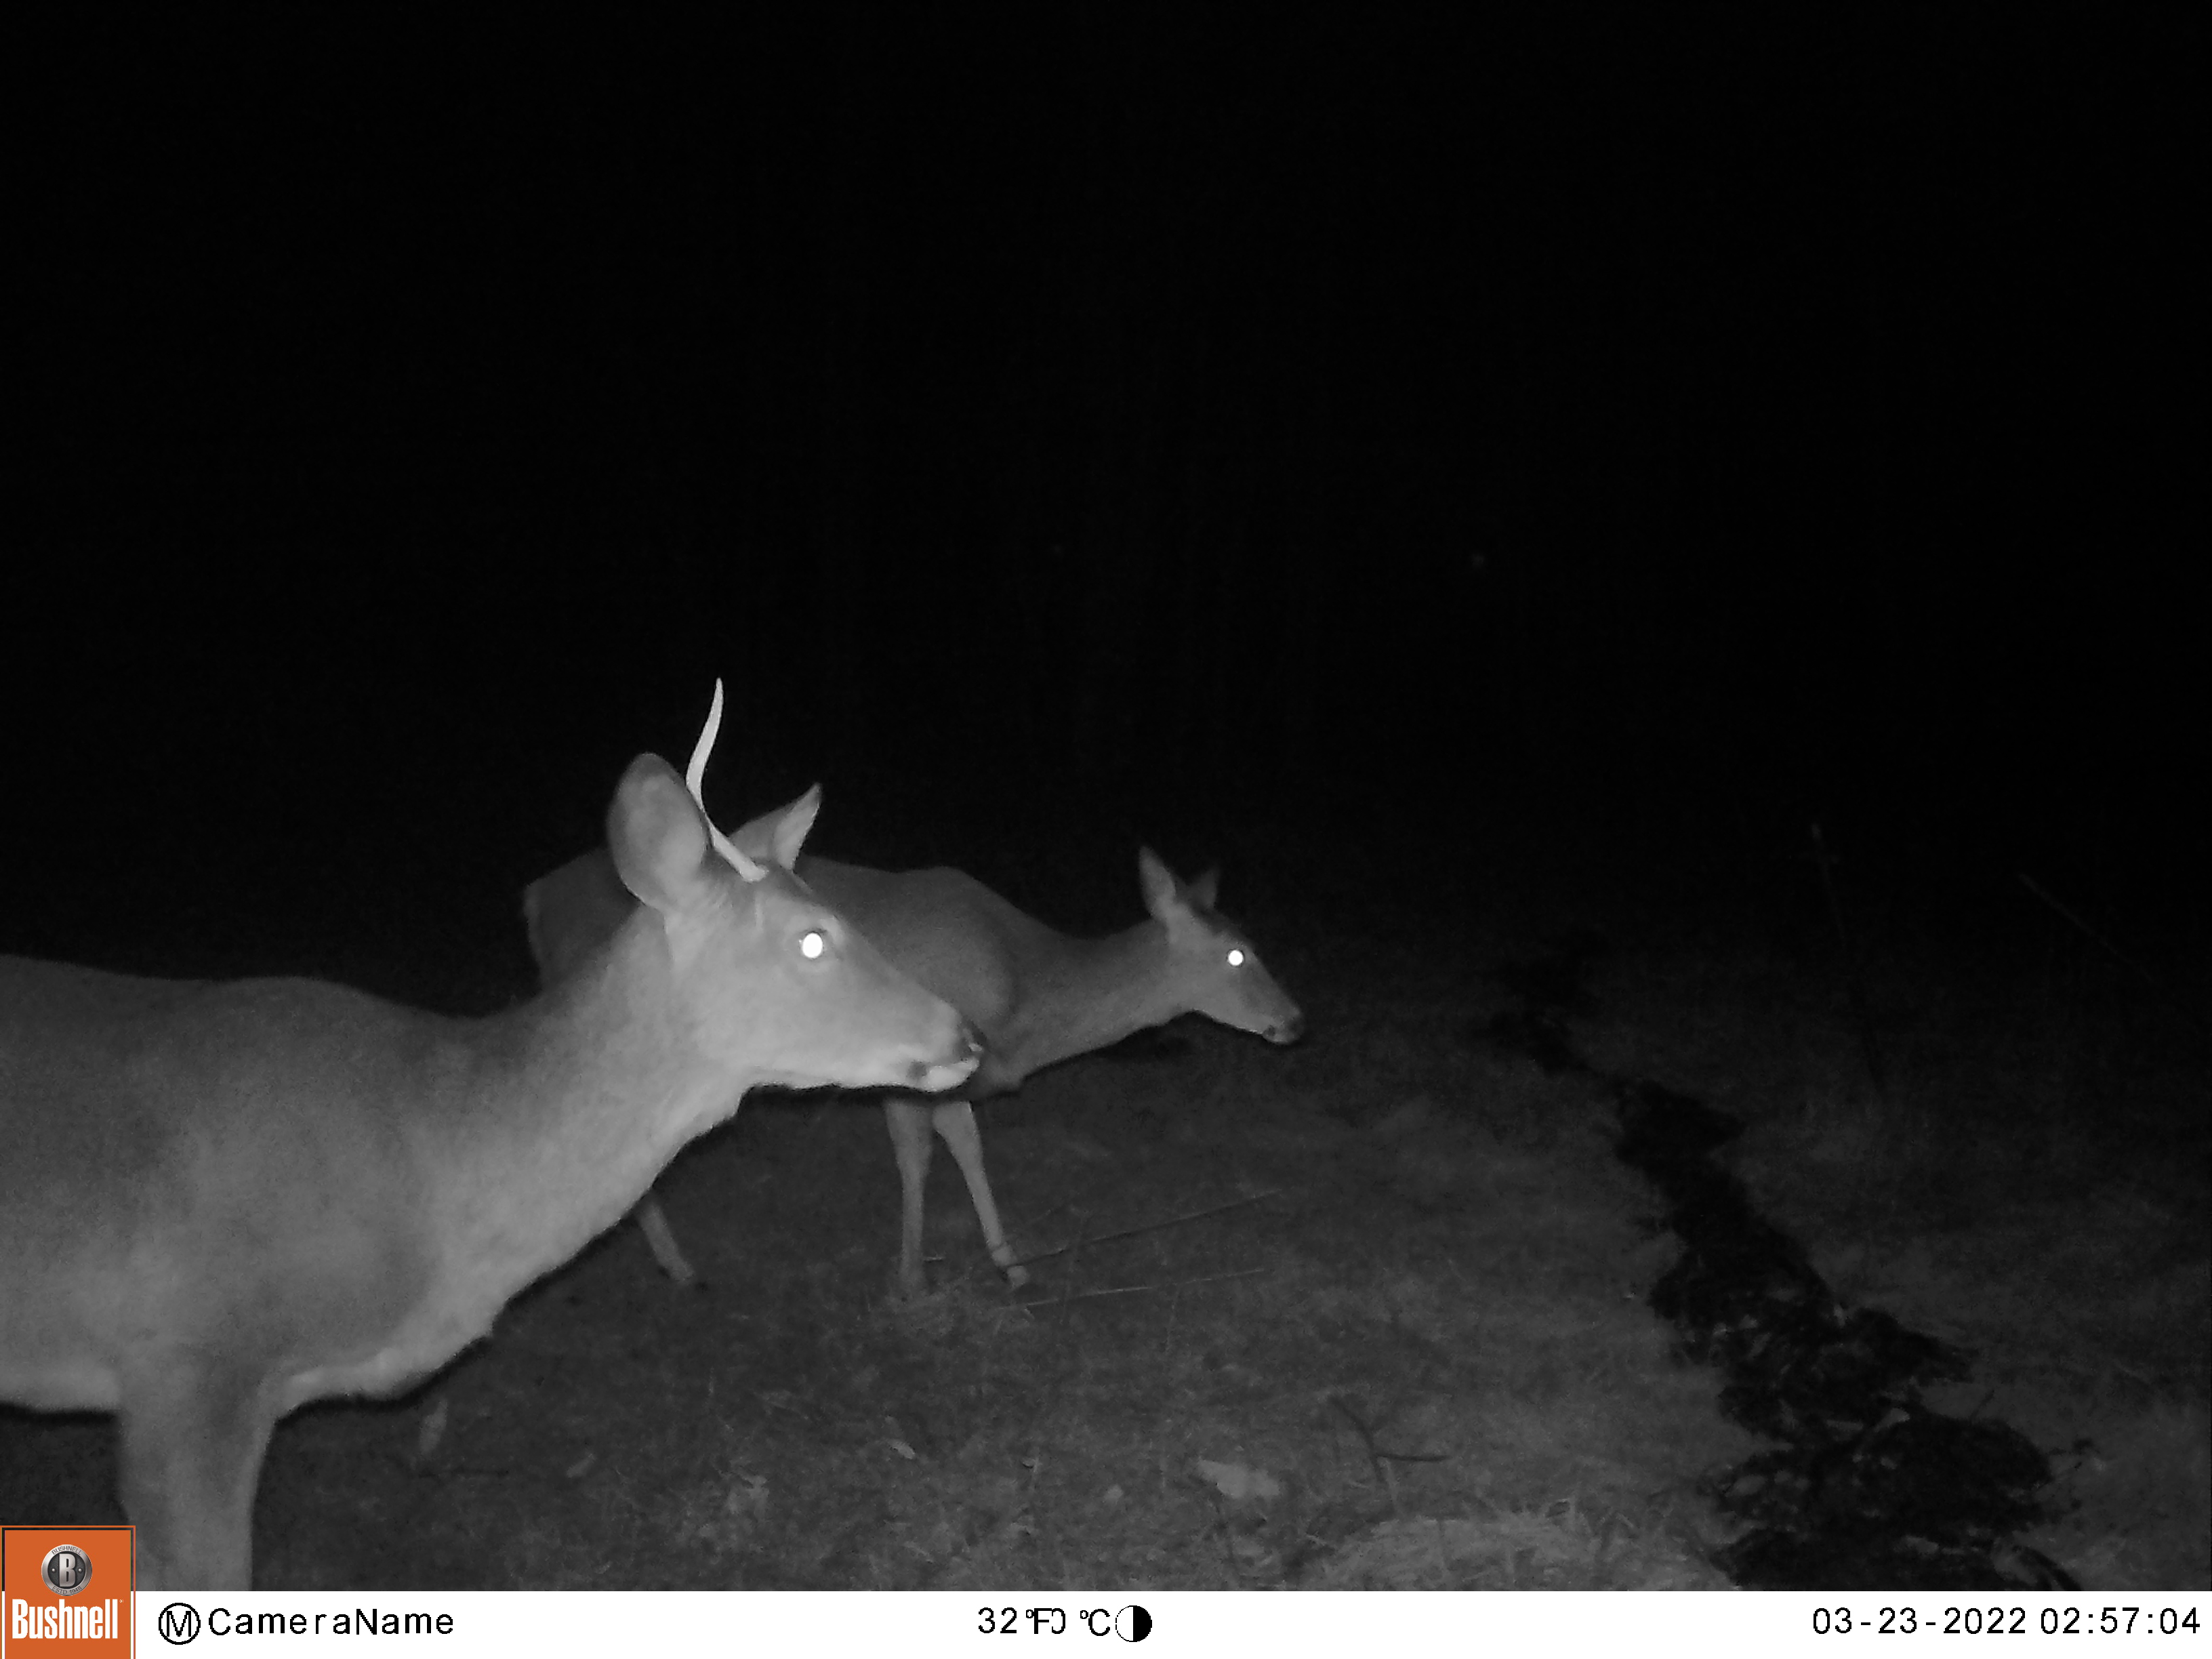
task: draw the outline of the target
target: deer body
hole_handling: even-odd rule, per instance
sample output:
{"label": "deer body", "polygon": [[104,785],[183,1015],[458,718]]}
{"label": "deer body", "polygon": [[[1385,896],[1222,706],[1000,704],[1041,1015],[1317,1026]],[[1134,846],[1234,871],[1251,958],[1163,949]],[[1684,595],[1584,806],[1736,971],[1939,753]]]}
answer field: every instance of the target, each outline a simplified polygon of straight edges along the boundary
{"label": "deer body", "polygon": [[[1149,920],[1106,939],[1079,939],[1051,929],[966,873],[949,867],[892,873],[809,855],[795,861],[796,873],[809,887],[857,924],[898,969],[959,1010],[985,1038],[985,1058],[957,1098],[930,1100],[902,1091],[886,1096],[884,1111],[902,1182],[899,1285],[909,1295],[927,1288],[922,1252],[925,1188],[933,1132],[944,1138],[962,1170],[993,1259],[1015,1285],[1027,1279],[1006,1241],[986,1173],[970,1101],[1015,1089],[1035,1071],[1193,1011],[1281,1044],[1296,1040],[1304,1024],[1297,1007],[1266,972],[1248,939],[1212,910],[1216,884],[1212,872],[1185,886],[1147,849],[1138,860]],[[619,922],[623,899],[601,855],[587,855],[533,884],[529,901],[532,949],[546,977],[558,976],[596,937]],[[648,1196],[638,1215],[661,1266],[681,1284],[694,1278],[655,1200]]]}
{"label": "deer body", "polygon": [[[986,1055],[963,1092],[976,1099],[1016,1090],[1030,1074],[1058,1061],[1097,1049],[1191,1010],[1164,925],[1154,921],[1099,939],[1064,935],[1030,916],[968,873],[951,867],[891,873],[809,855],[799,861],[799,873],[814,891],[849,915],[869,915],[876,920],[872,941],[918,981],[960,1008],[986,1039]],[[1293,1022],[1297,1011],[1283,998],[1276,1019]]]}
{"label": "deer body", "polygon": [[744,875],[709,845],[714,833],[665,762],[642,755],[626,774],[610,814],[610,839],[632,911],[562,979],[531,1002],[483,1020],[445,1018],[313,980],[167,982],[20,958],[0,959],[0,1398],[37,1409],[117,1412],[122,1503],[138,1530],[142,1588],[250,1588],[252,1505],[261,1461],[277,1419],[313,1399],[404,1389],[484,1334],[506,1302],[627,1212],[682,1144],[733,1112],[744,1091],[759,1083],[945,1085],[973,1069],[975,1042],[955,1011],[890,969],[844,921],[780,871]]}

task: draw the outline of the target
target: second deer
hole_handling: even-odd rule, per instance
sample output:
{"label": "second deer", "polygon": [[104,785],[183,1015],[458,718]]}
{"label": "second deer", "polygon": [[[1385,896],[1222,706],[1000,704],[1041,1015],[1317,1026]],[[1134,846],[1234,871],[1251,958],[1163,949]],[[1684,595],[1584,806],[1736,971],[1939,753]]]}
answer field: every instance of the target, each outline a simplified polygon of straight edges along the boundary
{"label": "second deer", "polygon": [[[966,1181],[991,1257],[1016,1287],[1028,1279],[1006,1239],[986,1173],[971,1099],[1012,1091],[1037,1069],[1105,1047],[1133,1032],[1193,1012],[1281,1045],[1302,1034],[1303,1014],[1268,973],[1248,936],[1216,912],[1217,872],[1183,884],[1148,848],[1139,852],[1139,884],[1149,919],[1121,933],[1094,940],[1068,937],[1033,918],[967,873],[950,867],[893,873],[815,857],[778,860],[862,929],[895,966],[961,1011],[982,1036],[988,1051],[961,1097],[931,1100],[902,1091],[888,1094],[884,1107],[902,1185],[898,1284],[908,1296],[927,1289],[922,1247],[925,1183],[935,1133],[944,1138]],[[566,974],[631,908],[603,853],[580,857],[532,885],[526,902],[532,951],[549,981]],[[638,1207],[639,1220],[663,1268],[680,1284],[695,1277],[651,1194]]]}

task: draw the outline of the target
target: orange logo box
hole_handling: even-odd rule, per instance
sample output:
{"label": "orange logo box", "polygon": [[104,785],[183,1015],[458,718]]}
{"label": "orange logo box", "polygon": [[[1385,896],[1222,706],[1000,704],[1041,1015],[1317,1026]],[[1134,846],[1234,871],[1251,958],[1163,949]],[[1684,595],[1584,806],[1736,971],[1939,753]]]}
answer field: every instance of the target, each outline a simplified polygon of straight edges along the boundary
{"label": "orange logo box", "polygon": [[127,1526],[70,1528],[0,1528],[0,1659],[128,1659],[133,1651],[133,1529]]}

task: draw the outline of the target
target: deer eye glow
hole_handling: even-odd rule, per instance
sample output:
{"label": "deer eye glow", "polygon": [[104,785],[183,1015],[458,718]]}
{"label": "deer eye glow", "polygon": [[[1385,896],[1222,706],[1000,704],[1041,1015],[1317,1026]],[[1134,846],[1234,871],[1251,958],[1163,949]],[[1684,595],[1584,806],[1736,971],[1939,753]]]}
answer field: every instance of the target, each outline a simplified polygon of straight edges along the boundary
{"label": "deer eye glow", "polygon": [[827,942],[824,934],[817,930],[811,930],[803,935],[799,942],[801,954],[810,960],[820,957],[827,948]]}
{"label": "deer eye glow", "polygon": [[1243,966],[1246,959],[1245,954],[1241,948],[1231,948],[1227,954],[1227,963],[1233,968]]}

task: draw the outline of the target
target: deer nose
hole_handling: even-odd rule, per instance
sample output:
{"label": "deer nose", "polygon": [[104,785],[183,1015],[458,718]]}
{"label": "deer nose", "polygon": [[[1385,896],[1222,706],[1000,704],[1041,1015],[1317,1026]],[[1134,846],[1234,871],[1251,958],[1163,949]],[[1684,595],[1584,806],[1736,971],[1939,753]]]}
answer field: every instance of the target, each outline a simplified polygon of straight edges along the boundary
{"label": "deer nose", "polygon": [[1287,1044],[1294,1042],[1302,1036],[1305,1024],[1302,1012],[1294,1012],[1285,1019],[1277,1022],[1268,1033],[1270,1041],[1278,1044]]}
{"label": "deer nose", "polygon": [[959,1024],[953,1053],[949,1059],[935,1061],[922,1060],[913,1060],[908,1066],[908,1080],[919,1088],[933,1089],[949,1087],[956,1079],[946,1074],[959,1067],[963,1077],[985,1058],[986,1047],[974,1028],[964,1018]]}

